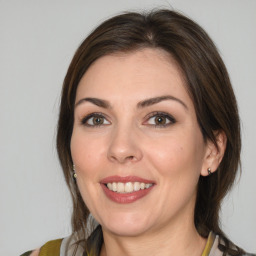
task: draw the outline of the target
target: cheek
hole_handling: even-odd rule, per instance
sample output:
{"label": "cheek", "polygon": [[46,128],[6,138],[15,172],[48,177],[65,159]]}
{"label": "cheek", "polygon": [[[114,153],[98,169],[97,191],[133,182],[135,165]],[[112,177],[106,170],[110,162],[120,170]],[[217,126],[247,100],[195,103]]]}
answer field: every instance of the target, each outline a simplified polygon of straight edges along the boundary
{"label": "cheek", "polygon": [[150,159],[151,163],[159,173],[165,177],[170,176],[172,179],[174,175],[180,176],[185,175],[189,177],[199,177],[203,161],[204,150],[203,143],[201,136],[189,136],[182,134],[179,136],[171,137],[167,138],[163,138],[154,144],[154,147],[149,147],[148,154],[148,159]]}
{"label": "cheek", "polygon": [[103,157],[103,143],[101,139],[94,138],[90,138],[90,136],[86,136],[81,132],[75,130],[72,135],[70,148],[71,146],[71,151],[72,159],[76,167],[77,173],[82,172],[80,173],[84,176],[91,175],[95,174],[95,171],[94,171],[97,167],[102,161]]}
{"label": "cheek", "polygon": [[150,165],[154,167],[155,176],[158,177],[159,188],[159,192],[162,196],[162,200],[159,196],[159,204],[165,206],[161,209],[165,216],[169,216],[170,212],[182,209],[187,205],[192,206],[189,202],[193,203],[195,199],[197,185],[203,160],[203,148],[199,142],[201,138],[196,138],[185,136],[178,136],[175,138],[173,137],[162,141],[158,144],[155,144],[154,151],[151,150],[148,157],[150,160]]}
{"label": "cheek", "polygon": [[95,200],[99,197],[97,188],[99,187],[98,181],[99,173],[96,171],[99,169],[99,165],[102,165],[102,154],[100,149],[102,148],[99,143],[103,140],[95,139],[91,139],[90,136],[87,136],[81,131],[74,129],[71,139],[71,144],[70,144],[72,159],[76,169],[77,177],[77,185],[84,201],[87,207],[91,210],[95,208],[94,203],[98,200]]}

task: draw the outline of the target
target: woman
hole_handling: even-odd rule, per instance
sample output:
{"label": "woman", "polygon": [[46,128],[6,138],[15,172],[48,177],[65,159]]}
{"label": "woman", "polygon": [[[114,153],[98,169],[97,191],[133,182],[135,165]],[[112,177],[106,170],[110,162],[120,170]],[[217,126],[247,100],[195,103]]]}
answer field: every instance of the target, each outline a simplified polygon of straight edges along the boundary
{"label": "woman", "polygon": [[49,242],[30,255],[98,255],[103,256],[134,255],[249,255],[229,241],[219,226],[219,211],[222,200],[233,184],[240,162],[240,127],[236,101],[225,66],[213,43],[204,30],[191,20],[176,12],[167,10],[158,10],[148,14],[128,13],[111,18],[103,23],[87,37],[78,49],[71,63],[64,81],[58,127],[57,143],[58,153],[65,177],[73,199],[73,214],[72,219],[73,233],[70,237]]}

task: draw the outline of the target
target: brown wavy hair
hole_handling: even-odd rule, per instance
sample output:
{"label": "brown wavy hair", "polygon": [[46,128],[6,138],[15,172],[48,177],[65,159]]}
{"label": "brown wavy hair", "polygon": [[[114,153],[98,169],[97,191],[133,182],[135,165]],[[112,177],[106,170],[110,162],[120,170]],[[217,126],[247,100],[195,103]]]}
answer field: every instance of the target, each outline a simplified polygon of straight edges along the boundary
{"label": "brown wavy hair", "polygon": [[194,223],[200,236],[207,237],[211,230],[225,237],[220,227],[219,220],[219,212],[222,200],[233,184],[240,164],[240,154],[241,146],[239,117],[236,101],[227,70],[213,42],[204,30],[192,20],[177,12],[169,10],[154,10],[146,13],[128,12],[108,19],[99,26],[81,43],[74,56],[69,67],[63,84],[57,135],[57,150],[67,184],[71,193],[73,202],[73,212],[72,221],[73,233],[83,230],[82,240],[86,241],[85,232],[88,228],[87,223],[89,211],[84,202],[73,179],[72,162],[70,147],[74,118],[74,106],[77,87],[80,80],[90,65],[102,56],[118,52],[130,52],[144,48],[162,49],[170,54],[182,71],[186,84],[186,88],[194,104],[198,123],[205,140],[210,140],[217,146],[215,135],[216,131],[223,131],[227,137],[226,151],[217,171],[209,177],[199,177],[198,189],[194,215]]}

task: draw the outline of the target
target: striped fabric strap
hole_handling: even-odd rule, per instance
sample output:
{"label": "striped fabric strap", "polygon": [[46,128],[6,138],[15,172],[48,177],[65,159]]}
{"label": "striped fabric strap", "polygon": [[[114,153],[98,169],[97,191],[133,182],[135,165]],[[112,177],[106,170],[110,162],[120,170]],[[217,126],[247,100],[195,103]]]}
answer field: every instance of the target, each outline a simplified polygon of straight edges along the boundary
{"label": "striped fabric strap", "polygon": [[60,251],[61,243],[63,239],[56,239],[58,240],[53,240],[48,242],[41,247],[39,254],[39,256],[58,256],[60,255]]}
{"label": "striped fabric strap", "polygon": [[209,256],[211,249],[215,239],[215,234],[214,236],[213,232],[209,232],[211,233],[209,234],[207,242],[204,250],[202,254],[202,256]]}

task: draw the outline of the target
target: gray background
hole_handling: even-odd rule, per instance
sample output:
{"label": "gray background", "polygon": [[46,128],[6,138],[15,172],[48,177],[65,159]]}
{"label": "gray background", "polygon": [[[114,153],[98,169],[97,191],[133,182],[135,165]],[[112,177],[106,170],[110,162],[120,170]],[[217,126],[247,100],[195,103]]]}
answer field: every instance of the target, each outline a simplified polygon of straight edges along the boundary
{"label": "gray background", "polygon": [[256,0],[217,0],[213,1],[201,0],[158,1],[126,0],[91,1],[43,0],[26,0],[6,1],[0,0],[0,120],[0,161],[1,165],[0,192],[0,255],[18,255],[22,252],[39,246],[48,240],[65,236],[70,233],[70,223],[71,203],[57,158],[55,147],[56,126],[61,86],[67,68],[76,48],[89,32],[104,19],[125,10],[148,9],[154,7],[172,7],[183,12],[203,26],[216,43],[228,68],[238,100],[242,124],[243,148],[242,156],[243,170],[240,182],[224,202],[222,213],[223,228],[233,241],[250,251],[256,252],[256,188],[255,149],[256,139],[255,135],[256,121],[255,109],[256,81]]}

